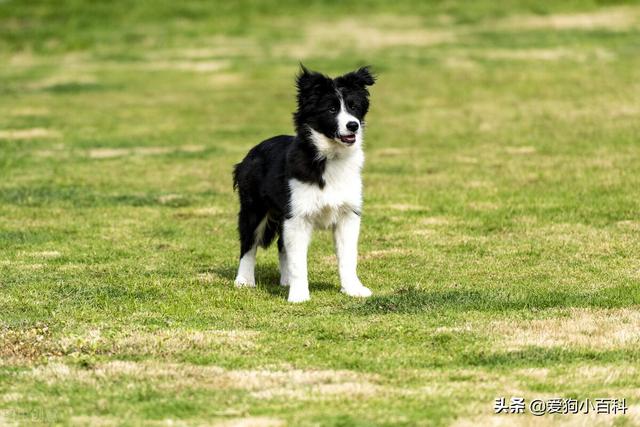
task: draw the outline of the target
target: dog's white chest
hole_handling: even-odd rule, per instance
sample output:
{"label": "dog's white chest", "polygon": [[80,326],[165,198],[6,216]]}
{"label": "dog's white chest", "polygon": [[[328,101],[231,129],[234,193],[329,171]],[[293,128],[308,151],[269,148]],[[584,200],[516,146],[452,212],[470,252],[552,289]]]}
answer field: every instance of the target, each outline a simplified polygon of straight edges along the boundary
{"label": "dog's white chest", "polygon": [[316,227],[326,228],[336,223],[339,217],[349,211],[360,211],[362,204],[362,189],[361,170],[364,158],[361,151],[349,157],[327,160],[324,175],[325,186],[321,189],[318,185],[306,183],[293,179],[289,183],[291,191],[291,215],[296,216],[302,216],[313,222]]}

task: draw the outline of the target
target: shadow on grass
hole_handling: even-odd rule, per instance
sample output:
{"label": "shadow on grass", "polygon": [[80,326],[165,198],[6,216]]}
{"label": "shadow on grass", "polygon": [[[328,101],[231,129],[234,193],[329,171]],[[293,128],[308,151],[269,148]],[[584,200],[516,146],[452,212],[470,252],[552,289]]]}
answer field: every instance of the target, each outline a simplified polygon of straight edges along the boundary
{"label": "shadow on grass", "polygon": [[62,83],[56,84],[43,88],[42,91],[48,92],[56,94],[69,94],[100,91],[115,90],[121,89],[121,87],[108,85],[89,82],[70,82],[66,83]]}
{"label": "shadow on grass", "polygon": [[549,366],[549,363],[576,363],[588,361],[601,363],[624,362],[634,363],[640,360],[640,353],[632,349],[599,350],[593,349],[567,349],[555,347],[549,348],[532,346],[521,350],[511,351],[463,352],[457,359],[458,363],[471,366],[500,367],[508,366],[513,367]]}
{"label": "shadow on grass", "polygon": [[[257,287],[263,288],[272,295],[282,298],[286,298],[288,294],[289,288],[280,286],[279,281],[279,270],[277,265],[273,264],[261,265],[256,265],[255,275]],[[213,269],[214,272],[221,277],[233,282],[237,273],[236,266],[220,266]],[[338,289],[336,285],[328,282],[318,282],[310,281],[309,288],[311,293],[316,292],[335,291]]]}
{"label": "shadow on grass", "polygon": [[627,285],[605,289],[597,293],[589,292],[577,292],[573,290],[563,292],[541,290],[537,288],[529,290],[516,289],[508,294],[500,290],[492,290],[480,291],[467,289],[453,290],[423,290],[416,288],[406,288],[400,289],[389,295],[374,296],[355,306],[355,312],[365,315],[395,313],[418,313],[432,310],[453,309],[459,311],[501,311],[531,309],[545,309],[559,307],[592,307],[609,308],[633,305],[640,303],[640,294],[635,286]]}
{"label": "shadow on grass", "polygon": [[0,189],[0,203],[11,205],[29,207],[62,206],[70,206],[75,208],[103,206],[163,207],[176,208],[191,206],[197,201],[208,200],[215,194],[211,190],[186,194],[176,199],[162,200],[163,194],[158,192],[136,193],[125,193],[107,194],[103,191],[96,188],[72,185],[54,185],[45,184],[41,185],[8,187]]}

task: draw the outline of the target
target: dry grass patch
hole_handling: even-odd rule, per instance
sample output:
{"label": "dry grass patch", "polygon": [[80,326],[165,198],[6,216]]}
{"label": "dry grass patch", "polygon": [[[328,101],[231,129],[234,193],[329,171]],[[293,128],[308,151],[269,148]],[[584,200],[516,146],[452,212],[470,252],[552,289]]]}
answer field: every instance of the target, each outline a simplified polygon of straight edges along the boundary
{"label": "dry grass patch", "polygon": [[210,330],[200,331],[178,330],[161,330],[153,332],[133,332],[115,340],[111,353],[132,352],[138,354],[173,355],[182,353],[186,351],[210,351],[222,347],[232,347],[238,349],[247,349],[255,347],[255,340],[258,335],[258,331],[240,330]]}
{"label": "dry grass patch", "polygon": [[213,74],[209,77],[208,82],[214,86],[218,87],[221,86],[234,85],[238,85],[244,82],[244,78],[240,74],[234,73],[230,73],[217,73]]}
{"label": "dry grass patch", "polygon": [[49,259],[53,259],[58,258],[62,256],[61,252],[53,250],[49,251],[45,251],[35,252],[24,253],[24,255],[31,257]]}
{"label": "dry grass patch", "polygon": [[577,29],[586,30],[594,30],[603,29],[613,31],[621,31],[638,28],[640,13],[640,9],[628,7],[622,8],[606,8],[598,11],[586,13],[560,14],[555,14],[544,16],[515,16],[509,17],[495,24],[494,28],[522,31],[523,29],[530,30],[573,30]]}
{"label": "dry grass patch", "polygon": [[[517,396],[524,397],[528,403],[533,398],[546,399],[569,396],[561,392],[549,393],[534,391],[525,386],[527,382],[554,384],[558,389],[575,390],[576,386],[587,387],[602,396],[634,398],[638,394],[610,385],[619,380],[627,380],[637,374],[637,369],[624,366],[578,366],[551,368],[525,368],[503,373],[490,373],[462,370],[454,375],[469,378],[462,381],[456,381],[450,384],[456,392],[461,391],[465,393],[472,388],[476,394],[480,393],[506,397]],[[524,415],[507,414],[475,415],[492,413],[493,397],[487,399],[486,403],[475,403],[465,409],[465,415],[457,419],[452,425],[457,426],[536,426],[540,425],[583,426],[614,425],[615,420],[620,417],[593,414],[565,415],[535,417],[529,414],[527,409]],[[631,420],[635,419],[631,405],[627,414]],[[442,383],[434,380],[433,383]]]}
{"label": "dry grass patch", "polygon": [[412,235],[424,237],[429,237],[433,236],[437,234],[435,230],[431,229],[416,229],[418,230],[413,230],[409,233],[401,233],[400,236],[405,239],[408,235]]}
{"label": "dry grass patch", "polygon": [[456,156],[456,161],[460,163],[467,164],[475,165],[476,164],[480,161],[478,157],[474,157],[461,155],[460,156]]}
{"label": "dry grass patch", "polygon": [[[621,124],[616,120],[606,120],[611,119],[626,120],[635,118],[640,115],[640,106],[632,99],[623,99],[618,96],[613,98],[607,93],[599,96],[595,96],[588,105],[580,104],[571,99],[541,99],[530,102],[524,102],[519,106],[520,111],[526,111],[536,115],[543,115],[548,116],[577,125],[579,121],[593,122],[594,119],[608,128],[616,128]],[[624,160],[628,153],[616,152],[605,150],[598,150],[609,158],[604,159],[598,158],[590,160],[611,161],[609,159]],[[627,87],[628,94],[639,92],[640,86]]]}
{"label": "dry grass patch", "polygon": [[447,218],[443,217],[428,217],[420,219],[420,224],[430,226],[438,226],[449,225],[453,222]]}
{"label": "dry grass patch", "polygon": [[115,337],[105,337],[100,329],[93,329],[79,335],[68,335],[58,339],[52,336],[47,325],[40,325],[26,329],[14,329],[8,328],[0,329],[0,358],[3,362],[12,363],[67,355],[96,354],[112,355],[119,354],[151,355],[169,357],[182,354],[189,351],[215,351],[221,348],[232,348],[240,351],[255,348],[255,340],[258,335],[257,331],[215,330],[196,331],[184,330],[164,330],[152,332],[142,331],[134,331]]}
{"label": "dry grass patch", "polygon": [[0,426],[7,427],[12,427],[17,425],[17,424],[10,421],[10,415],[9,411],[1,410],[0,411]]}
{"label": "dry grass patch", "polygon": [[304,385],[304,387],[276,387],[252,392],[250,396],[260,399],[269,399],[280,398],[302,400],[314,400],[319,396],[349,396],[350,398],[357,397],[368,397],[386,392],[389,389],[367,381],[361,381],[359,382],[348,382]]}
{"label": "dry grass patch", "polygon": [[261,399],[268,399],[281,397],[299,399],[315,399],[320,396],[350,395],[354,394],[369,395],[379,392],[379,387],[371,382],[373,377],[346,370],[307,370],[293,369],[286,371],[252,370],[240,371],[229,371],[231,380],[250,391],[252,396]]}
{"label": "dry grass patch", "polygon": [[224,58],[244,56],[250,56],[254,57],[264,54],[264,50],[259,45],[254,38],[248,37],[218,35],[205,39],[206,45],[204,46],[182,47],[178,49],[157,50],[149,53],[146,57],[151,61],[175,60],[198,61],[215,59],[226,64],[228,63]]}
{"label": "dry grass patch", "polygon": [[496,210],[500,208],[500,205],[496,203],[492,202],[483,201],[479,201],[477,202],[472,202],[469,204],[469,208],[473,210],[480,211],[487,211]]}
{"label": "dry grass patch", "polygon": [[472,329],[472,325],[468,323],[460,326],[441,326],[434,329],[435,334],[446,333],[461,333],[472,332],[473,328]]}
{"label": "dry grass patch", "polygon": [[155,61],[149,61],[143,64],[143,68],[153,71],[168,70],[185,71],[199,73],[210,73],[222,70],[229,67],[229,62],[225,60],[208,60],[204,61],[176,60],[159,60]]}
{"label": "dry grass patch", "polygon": [[546,225],[535,228],[524,230],[526,237],[531,238],[540,239],[554,245],[571,245],[578,249],[574,256],[580,259],[588,259],[593,255],[610,255],[615,253],[620,245],[632,245],[634,240],[622,240],[626,235],[619,235],[619,231],[608,228],[601,228],[585,224],[577,223],[555,223],[557,224]]}
{"label": "dry grass patch", "polygon": [[[640,370],[637,366],[625,365],[627,366],[610,366],[588,365],[586,366],[577,366],[569,370],[563,370],[560,374],[552,375],[553,382],[562,385],[585,384],[592,384],[596,387],[608,387],[619,381],[624,381],[630,378],[639,378]],[[636,391],[635,396],[640,395],[640,390]],[[623,396],[629,398],[634,396]]]}
{"label": "dry grass patch", "polygon": [[58,131],[42,128],[33,128],[29,129],[3,130],[0,130],[0,140],[22,140],[43,139],[58,138],[62,135]]}
{"label": "dry grass patch", "polygon": [[122,424],[122,420],[117,419],[112,417],[107,417],[95,415],[84,415],[80,416],[74,416],[70,418],[69,423],[72,426],[100,427],[106,427],[117,426]]}
{"label": "dry grass patch", "polygon": [[626,220],[622,220],[624,221],[618,221],[616,224],[617,227],[624,230],[633,231],[640,231],[640,221]]}
{"label": "dry grass patch", "polygon": [[9,115],[18,117],[29,116],[47,116],[50,112],[48,108],[38,107],[20,107],[14,109],[9,112]]}
{"label": "dry grass patch", "polygon": [[[569,425],[568,423],[574,422],[574,418],[568,418],[572,416],[565,416],[565,418],[549,416],[538,417],[528,414],[497,414],[495,415],[488,415],[460,418],[453,423],[451,427],[475,427],[479,426],[494,427],[531,427],[546,426]],[[586,416],[580,418],[579,424],[575,425],[585,426],[598,425],[589,423],[585,421]],[[490,407],[491,402],[486,406]]]}
{"label": "dry grass patch", "polygon": [[97,159],[104,159],[113,158],[136,155],[143,156],[163,155],[178,152],[182,152],[191,153],[204,151],[206,147],[199,145],[183,145],[185,146],[171,147],[142,147],[120,148],[95,148],[87,150],[86,154],[88,158]]}
{"label": "dry grass patch", "polygon": [[534,154],[538,151],[535,147],[531,146],[521,146],[515,147],[507,146],[509,147],[505,147],[505,151],[509,154],[516,155],[527,155]]}
{"label": "dry grass patch", "polygon": [[344,42],[344,36],[358,49],[376,49],[399,46],[430,46],[454,41],[456,38],[454,33],[446,30],[422,28],[402,17],[396,17],[365,23],[361,20],[346,19],[336,22],[320,23],[307,28],[307,39],[322,40],[326,42]]}
{"label": "dry grass patch", "polygon": [[[457,398],[467,395],[470,389],[478,396],[487,395],[493,396],[497,395],[522,396],[530,395],[521,377],[488,370],[459,368],[454,371],[434,370],[424,370],[410,371],[410,375],[419,379],[420,383],[425,384],[417,389],[410,391],[417,395],[446,396]],[[489,405],[493,402],[488,400]]]}
{"label": "dry grass patch", "polygon": [[331,52],[335,55],[341,54],[341,50],[376,50],[395,47],[421,47],[438,45],[455,41],[457,36],[453,31],[433,28],[427,29],[421,26],[418,20],[401,16],[381,16],[366,21],[355,19],[346,19],[314,22],[304,28],[305,33],[302,41],[282,43],[274,47],[274,54],[300,59],[313,55],[320,51]]}
{"label": "dry grass patch", "polygon": [[531,48],[529,49],[494,49],[482,51],[479,55],[485,58],[495,60],[537,61],[556,61],[569,60],[581,62],[585,62],[591,60],[609,60],[613,59],[613,53],[603,49],[596,49],[589,51],[578,51],[574,49],[560,48]]}
{"label": "dry grass patch", "polygon": [[61,354],[53,342],[49,328],[45,325],[37,325],[30,328],[17,329],[5,328],[0,328],[0,362],[9,364],[18,362],[31,361],[37,360],[44,356],[57,355]]}
{"label": "dry grass patch", "polygon": [[519,378],[523,377],[524,378],[529,378],[537,380],[541,380],[545,379],[549,376],[550,370],[549,368],[544,368],[537,367],[533,368],[525,368],[519,369],[514,372],[514,375]]}
{"label": "dry grass patch", "polygon": [[476,180],[471,180],[466,182],[465,183],[465,187],[473,189],[494,189],[495,185],[492,183],[488,181]]}
{"label": "dry grass patch", "polygon": [[640,425],[640,405],[630,405],[627,412],[628,418],[631,420],[630,425]]}
{"label": "dry grass patch", "polygon": [[[474,70],[478,68],[478,63],[469,58],[458,56],[447,56],[444,60],[443,65],[447,68],[454,70],[458,70],[467,71]],[[480,130],[486,130],[485,128]]]}
{"label": "dry grass patch", "polygon": [[379,149],[371,150],[370,154],[375,156],[386,157],[409,156],[412,150],[408,148],[392,147],[387,148],[383,148]]}
{"label": "dry grass patch", "polygon": [[166,194],[168,195],[163,195],[158,197],[158,202],[161,204],[166,204],[174,202],[183,199],[183,196],[179,194]]}
{"label": "dry grass patch", "polygon": [[215,273],[211,272],[204,272],[206,273],[201,273],[197,275],[197,279],[199,282],[207,284],[216,282],[221,281],[226,281],[226,279]]}
{"label": "dry grass patch", "polygon": [[386,205],[385,208],[393,210],[402,211],[418,211],[426,209],[429,209],[425,206],[409,204],[389,204],[391,205]]}
{"label": "dry grass patch", "polygon": [[23,263],[17,265],[19,269],[36,270],[40,270],[46,267],[45,266],[44,264],[36,263]]}
{"label": "dry grass patch", "polygon": [[37,64],[38,63],[37,56],[32,51],[28,50],[23,50],[23,51],[10,55],[8,59],[7,63],[10,67],[29,68]]}
{"label": "dry grass patch", "polygon": [[43,150],[37,150],[33,152],[35,156],[46,158],[67,158],[69,157],[69,153],[64,151],[61,150],[63,149],[45,149]]}
{"label": "dry grass patch", "polygon": [[211,217],[216,216],[224,212],[225,211],[221,208],[216,206],[208,206],[210,207],[206,207],[195,209],[192,212],[194,215],[204,217]]}
{"label": "dry grass patch", "polygon": [[197,209],[190,208],[178,209],[174,216],[181,219],[200,218],[211,218],[218,217],[223,214],[225,214],[225,210],[219,207],[213,206],[207,206],[209,207],[195,208]]}
{"label": "dry grass patch", "polygon": [[393,203],[395,204],[390,204],[374,205],[368,206],[368,208],[385,211],[388,210],[400,211],[404,212],[411,211],[416,211],[429,210],[428,206],[418,205],[414,204],[400,203]]}
{"label": "dry grass patch", "polygon": [[413,252],[411,250],[402,248],[391,248],[389,249],[375,250],[362,253],[359,257],[361,260],[365,260],[385,258],[390,256],[405,255],[409,255]]}
{"label": "dry grass patch", "polygon": [[23,397],[23,395],[19,393],[7,393],[3,395],[2,396],[2,401],[5,402],[15,402],[20,401]]}
{"label": "dry grass patch", "polygon": [[227,370],[219,367],[169,363],[147,362],[114,361],[98,364],[90,369],[84,369],[60,363],[52,363],[36,367],[23,374],[51,385],[61,382],[74,381],[94,386],[102,382],[111,382],[119,380],[153,381],[161,388],[173,390],[194,389],[236,390],[248,392],[254,398],[262,399],[285,398],[303,400],[315,400],[319,398],[329,398],[354,395],[367,396],[390,391],[376,384],[377,377],[344,370],[305,370],[299,369],[277,370],[264,369],[248,370]]}
{"label": "dry grass patch", "polygon": [[87,156],[90,158],[97,159],[112,158],[125,156],[131,154],[131,150],[122,148],[121,149],[115,148],[96,148],[94,149],[89,149],[87,152]]}
{"label": "dry grass patch", "polygon": [[574,309],[569,310],[566,317],[560,317],[522,321],[501,321],[491,322],[486,330],[492,330],[492,336],[499,336],[498,340],[503,342],[506,349],[511,350],[519,350],[530,346],[543,347],[572,347],[596,349],[616,349],[633,347],[640,344],[640,312],[634,310],[624,309],[609,310],[599,309]]}
{"label": "dry grass patch", "polygon": [[285,425],[285,421],[280,419],[268,417],[244,417],[242,418],[235,418],[227,420],[215,422],[213,425],[217,427],[277,427]]}

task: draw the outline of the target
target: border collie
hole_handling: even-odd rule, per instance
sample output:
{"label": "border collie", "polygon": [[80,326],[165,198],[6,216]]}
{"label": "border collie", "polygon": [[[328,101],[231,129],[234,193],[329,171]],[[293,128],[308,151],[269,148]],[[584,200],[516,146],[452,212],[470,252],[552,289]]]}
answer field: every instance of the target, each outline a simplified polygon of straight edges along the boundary
{"label": "border collie", "polygon": [[363,143],[364,118],[369,109],[368,88],[376,81],[367,66],[333,79],[320,73],[309,70],[302,66],[297,78],[297,111],[293,114],[296,136],[281,135],[265,140],[250,150],[246,157],[235,166],[233,176],[234,188],[238,190],[240,202],[239,220],[240,248],[240,263],[235,283],[237,287],[255,286],[254,272],[258,245],[266,248],[278,236],[280,284],[289,287],[288,302],[302,302],[310,299],[307,274],[307,252],[313,228],[332,228],[342,291],[350,296],[367,297],[373,293],[360,282],[356,273],[357,249],[362,203],[362,187],[361,170],[364,162]]}

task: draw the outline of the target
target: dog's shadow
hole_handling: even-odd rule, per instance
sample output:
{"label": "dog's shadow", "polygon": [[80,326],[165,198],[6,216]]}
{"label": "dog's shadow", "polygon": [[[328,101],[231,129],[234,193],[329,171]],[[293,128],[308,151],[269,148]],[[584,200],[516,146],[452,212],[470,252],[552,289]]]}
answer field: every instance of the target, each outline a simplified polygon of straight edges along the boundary
{"label": "dog's shadow", "polygon": [[[286,299],[289,291],[288,287],[279,286],[279,269],[277,265],[273,264],[257,265],[255,270],[256,286],[265,290],[274,296]],[[232,285],[236,275],[236,267],[224,265],[214,268],[213,271],[222,278],[227,279]],[[327,282],[318,282],[310,281],[309,286],[310,292],[328,292],[337,290],[337,285]]]}

